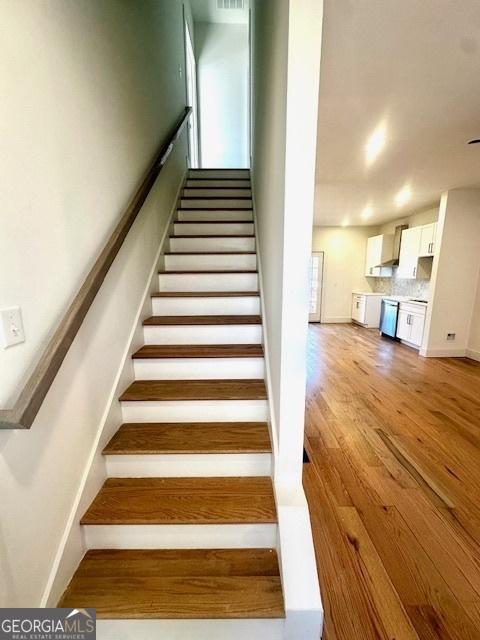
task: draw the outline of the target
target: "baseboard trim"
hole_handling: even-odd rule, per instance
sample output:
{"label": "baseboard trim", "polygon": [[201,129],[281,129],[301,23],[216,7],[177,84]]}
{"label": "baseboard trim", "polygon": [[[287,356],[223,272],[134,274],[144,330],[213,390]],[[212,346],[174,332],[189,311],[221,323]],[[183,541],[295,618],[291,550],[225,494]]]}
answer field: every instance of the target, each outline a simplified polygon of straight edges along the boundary
{"label": "baseboard trim", "polygon": [[255,246],[257,262],[258,280],[258,285],[260,296],[260,309],[262,321],[262,343],[264,351],[265,381],[267,389],[268,415],[269,414],[268,422],[272,449],[272,477],[274,477],[275,463],[278,457],[278,435],[276,419],[273,403],[273,394],[271,382],[271,376],[270,361],[268,339],[268,331],[266,323],[266,314],[263,290],[263,277],[260,250],[259,227],[257,223],[257,218],[255,200],[252,176],[251,177],[252,203],[252,209],[255,232]]}
{"label": "baseboard trim", "polygon": [[420,355],[424,357],[440,358],[449,357],[466,357],[467,353],[467,349],[423,349],[423,347],[420,351]]}
{"label": "baseboard trim", "polygon": [[480,362],[480,351],[468,348],[466,350],[466,357],[467,357],[473,360],[478,361]]}
{"label": "baseboard trim", "polygon": [[328,323],[337,324],[344,324],[346,323],[351,324],[352,322],[352,318],[350,317],[322,317],[321,319],[321,323],[324,324],[330,324]]}

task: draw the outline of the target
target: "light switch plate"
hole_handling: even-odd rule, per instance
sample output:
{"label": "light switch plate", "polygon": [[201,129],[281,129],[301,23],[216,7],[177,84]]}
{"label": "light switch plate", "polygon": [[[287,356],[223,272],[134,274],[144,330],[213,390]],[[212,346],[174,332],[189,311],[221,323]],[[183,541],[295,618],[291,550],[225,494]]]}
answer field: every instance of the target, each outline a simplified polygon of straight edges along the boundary
{"label": "light switch plate", "polygon": [[20,307],[10,307],[0,310],[0,346],[4,349],[17,344],[21,343],[25,341],[25,337],[21,312]]}

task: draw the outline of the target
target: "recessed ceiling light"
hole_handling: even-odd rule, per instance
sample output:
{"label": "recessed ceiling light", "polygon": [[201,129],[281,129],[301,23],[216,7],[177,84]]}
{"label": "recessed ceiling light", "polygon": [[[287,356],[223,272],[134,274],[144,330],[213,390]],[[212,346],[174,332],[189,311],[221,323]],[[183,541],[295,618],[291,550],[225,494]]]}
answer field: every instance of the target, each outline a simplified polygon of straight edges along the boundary
{"label": "recessed ceiling light", "polygon": [[469,145],[474,144],[478,144],[480,143],[480,139],[473,139],[468,142]]}
{"label": "recessed ceiling light", "polygon": [[362,219],[366,220],[367,219],[371,217],[373,213],[373,208],[370,206],[368,206],[364,208],[361,214]]}
{"label": "recessed ceiling light", "polygon": [[407,203],[411,198],[412,192],[411,193],[411,188],[409,185],[405,185],[397,194],[395,197],[395,202],[398,207],[400,207]]}
{"label": "recessed ceiling light", "polygon": [[365,148],[365,157],[367,166],[371,165],[376,159],[384,148],[386,140],[386,127],[384,123],[380,123],[377,127],[372,133],[368,139]]}

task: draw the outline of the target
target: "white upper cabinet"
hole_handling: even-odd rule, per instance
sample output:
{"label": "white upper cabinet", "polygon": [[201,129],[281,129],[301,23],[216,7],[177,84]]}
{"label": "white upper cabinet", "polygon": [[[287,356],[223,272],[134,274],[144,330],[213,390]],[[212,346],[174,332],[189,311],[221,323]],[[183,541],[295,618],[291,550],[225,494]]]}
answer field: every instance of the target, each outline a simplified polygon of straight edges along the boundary
{"label": "white upper cabinet", "polygon": [[393,234],[381,234],[367,239],[366,262],[365,275],[376,277],[389,277],[393,274],[391,267],[380,266],[393,259]]}
{"label": "white upper cabinet", "polygon": [[409,279],[413,279],[417,277],[418,263],[420,248],[422,229],[423,228],[419,226],[406,229],[402,232],[400,250],[399,264],[397,274],[397,278]]}
{"label": "white upper cabinet", "polygon": [[436,237],[437,223],[431,223],[421,227],[421,233],[420,244],[419,257],[427,257],[435,255],[435,247]]}

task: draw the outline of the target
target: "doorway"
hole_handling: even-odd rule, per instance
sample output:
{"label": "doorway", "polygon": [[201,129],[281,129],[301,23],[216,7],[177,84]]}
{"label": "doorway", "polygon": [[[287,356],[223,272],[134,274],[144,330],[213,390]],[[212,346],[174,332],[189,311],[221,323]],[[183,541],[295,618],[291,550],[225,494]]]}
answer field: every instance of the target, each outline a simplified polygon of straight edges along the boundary
{"label": "doorway", "polygon": [[324,252],[313,252],[310,259],[309,280],[310,293],[309,306],[309,322],[321,322],[321,310],[322,290],[323,274]]}
{"label": "doorway", "polygon": [[192,113],[188,123],[189,157],[189,165],[192,169],[200,167],[199,147],[198,124],[197,78],[196,73],[196,64],[191,33],[187,22],[185,19],[185,50],[186,72],[187,98],[187,103],[192,109]]}

